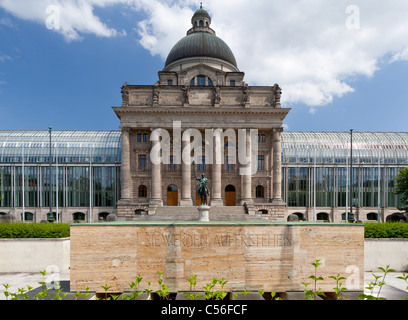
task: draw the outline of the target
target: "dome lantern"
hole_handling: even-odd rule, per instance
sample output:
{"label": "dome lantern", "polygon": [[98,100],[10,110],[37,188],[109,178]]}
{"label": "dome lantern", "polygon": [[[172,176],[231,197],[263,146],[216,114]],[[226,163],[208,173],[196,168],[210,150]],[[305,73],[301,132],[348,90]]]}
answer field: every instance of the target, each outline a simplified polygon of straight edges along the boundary
{"label": "dome lantern", "polygon": [[192,26],[193,26],[192,30],[199,31],[209,31],[205,29],[209,29],[211,24],[211,18],[207,11],[202,8],[202,2],[200,5],[200,9],[197,10],[194,14],[191,20]]}
{"label": "dome lantern", "polygon": [[235,58],[231,50],[223,40],[217,37],[215,31],[210,28],[211,22],[211,18],[208,12],[202,8],[202,3],[199,8],[194,14],[191,19],[192,27],[187,33],[187,35],[175,44],[168,56],[166,61],[164,71],[168,71],[178,69],[180,65],[189,60],[193,59],[197,63],[207,62],[214,66],[214,63],[219,64],[221,69],[225,67],[229,70],[239,72]]}

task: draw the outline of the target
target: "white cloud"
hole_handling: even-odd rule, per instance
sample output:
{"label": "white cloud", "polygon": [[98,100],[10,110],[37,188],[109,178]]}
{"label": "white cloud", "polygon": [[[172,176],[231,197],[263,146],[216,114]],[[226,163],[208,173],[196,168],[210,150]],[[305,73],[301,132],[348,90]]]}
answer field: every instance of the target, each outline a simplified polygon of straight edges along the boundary
{"label": "white cloud", "polygon": [[[213,22],[212,26],[220,37],[230,46],[236,57],[240,69],[246,73],[246,81],[253,85],[272,85],[278,82],[283,89],[282,102],[286,105],[297,103],[304,103],[311,106],[310,112],[316,112],[318,107],[331,103],[334,99],[353,92],[352,80],[359,76],[372,77],[378,69],[384,57],[391,56],[390,63],[408,59],[408,2],[404,0],[395,0],[391,2],[376,0],[353,0],[356,10],[350,10],[350,0],[340,0],[333,1],[321,0],[294,0],[290,1],[280,0],[269,1],[253,0],[209,0],[203,4],[212,17]],[[188,0],[35,0],[0,0],[0,6],[19,18],[42,23],[46,21],[45,8],[50,5],[61,5],[61,30],[56,30],[69,40],[79,39],[85,34],[93,34],[105,37],[114,37],[125,33],[103,23],[93,10],[97,7],[102,8],[115,5],[121,5],[131,12],[143,13],[146,18],[127,28],[136,31],[141,45],[153,55],[159,55],[164,61],[175,43],[184,36],[191,25],[190,19],[199,2]],[[351,17],[356,13],[360,13],[360,17]]]}
{"label": "white cloud", "polygon": [[[372,77],[379,68],[379,63],[386,54],[394,53],[394,61],[408,59],[408,44],[408,21],[405,16],[408,11],[408,2],[401,0],[394,0],[392,4],[377,0],[363,0],[355,1],[357,10],[350,10],[350,2],[342,0],[337,1],[317,0],[306,1],[300,0],[287,1],[281,0],[269,1],[219,0],[208,0],[205,7],[212,17],[213,22],[212,26],[220,37],[229,44],[235,55],[240,69],[246,73],[246,81],[254,85],[271,85],[277,82],[283,87],[282,102],[287,105],[295,103],[304,103],[311,106],[310,112],[315,113],[318,107],[332,102],[337,97],[353,92],[351,80],[359,76]],[[171,1],[152,1],[147,12],[148,18],[139,25],[140,43],[153,54],[159,54],[164,60],[175,43],[184,36],[190,25],[191,12],[183,11]],[[182,5],[197,6],[195,1],[186,2]],[[359,19],[352,19],[351,14],[360,13]]]}
{"label": "white cloud", "polygon": [[408,47],[401,51],[396,53],[392,56],[391,61],[391,62],[404,61],[408,61]]}
{"label": "white cloud", "polygon": [[[0,0],[0,7],[17,17],[26,20],[41,23],[53,30],[60,33],[69,41],[82,39],[81,34],[93,34],[103,37],[108,37],[117,36],[126,33],[123,31],[119,31],[109,27],[105,24],[101,22],[99,18],[93,12],[94,7],[105,7],[126,2],[128,1],[108,0],[70,0],[66,1],[62,0]],[[48,10],[55,6],[58,10]],[[53,24],[53,28],[49,27]]]}

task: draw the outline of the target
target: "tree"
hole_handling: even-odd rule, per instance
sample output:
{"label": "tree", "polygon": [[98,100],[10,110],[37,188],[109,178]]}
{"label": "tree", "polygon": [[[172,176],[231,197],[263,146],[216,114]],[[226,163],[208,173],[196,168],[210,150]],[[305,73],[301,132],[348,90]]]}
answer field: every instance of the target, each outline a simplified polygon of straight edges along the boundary
{"label": "tree", "polygon": [[401,202],[402,204],[398,209],[407,213],[408,213],[408,166],[407,168],[401,169],[398,173],[395,178],[396,186],[395,190],[396,194],[401,195]]}

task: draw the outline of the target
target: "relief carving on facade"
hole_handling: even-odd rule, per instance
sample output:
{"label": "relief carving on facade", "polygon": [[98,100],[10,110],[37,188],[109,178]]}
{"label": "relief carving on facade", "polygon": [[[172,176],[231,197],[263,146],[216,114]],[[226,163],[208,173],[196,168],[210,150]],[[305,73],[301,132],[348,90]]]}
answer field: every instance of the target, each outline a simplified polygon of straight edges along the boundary
{"label": "relief carving on facade", "polygon": [[272,106],[276,108],[280,108],[281,106],[281,98],[282,90],[278,84],[275,84],[273,87],[273,98],[271,104]]}
{"label": "relief carving on facade", "polygon": [[129,102],[129,92],[128,87],[129,83],[127,82],[125,82],[122,87],[121,89],[122,97],[122,106],[128,106]]}
{"label": "relief carving on facade", "polygon": [[190,89],[188,85],[184,85],[182,86],[183,98],[183,105],[189,105],[189,91]]}
{"label": "relief carving on facade", "polygon": [[217,86],[214,86],[213,93],[213,105],[216,106],[220,104],[221,100],[220,92],[220,88],[217,84]]}
{"label": "relief carving on facade", "polygon": [[152,102],[153,100],[153,106],[158,106],[159,104],[159,85],[160,84],[156,83],[153,88],[153,97]]}
{"label": "relief carving on facade", "polygon": [[243,104],[244,106],[248,106],[250,103],[250,89],[248,85],[248,84],[245,83],[243,87]]}

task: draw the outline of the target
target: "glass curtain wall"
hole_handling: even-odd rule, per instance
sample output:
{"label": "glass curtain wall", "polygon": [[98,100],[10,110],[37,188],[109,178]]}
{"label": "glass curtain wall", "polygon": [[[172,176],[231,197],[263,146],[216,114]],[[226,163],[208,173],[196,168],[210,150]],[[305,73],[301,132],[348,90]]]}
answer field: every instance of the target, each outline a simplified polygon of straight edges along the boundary
{"label": "glass curtain wall", "polygon": [[283,166],[282,183],[282,193],[288,206],[293,207],[304,207],[313,206],[316,198],[316,207],[348,207],[350,202],[350,186],[353,186],[353,207],[397,207],[401,204],[400,197],[395,194],[394,178],[399,169],[408,166],[408,133],[353,133],[353,180],[350,184],[350,133],[344,132],[331,133],[293,132],[284,132],[282,136],[282,162]]}
{"label": "glass curtain wall", "polygon": [[[114,207],[120,198],[120,160],[121,133],[116,131],[55,131],[51,132],[52,169],[50,178],[49,154],[50,148],[48,131],[0,131],[0,190],[2,199],[0,203],[2,207],[23,207],[23,189],[24,191],[24,207],[50,207],[50,187],[53,207],[78,207],[101,206]],[[90,185],[90,177],[92,177],[92,181]]]}
{"label": "glass curtain wall", "polygon": [[11,167],[0,167],[0,185],[1,207],[11,207],[14,205],[13,202],[13,190],[12,186],[13,184]]}

